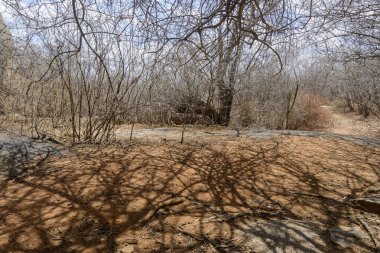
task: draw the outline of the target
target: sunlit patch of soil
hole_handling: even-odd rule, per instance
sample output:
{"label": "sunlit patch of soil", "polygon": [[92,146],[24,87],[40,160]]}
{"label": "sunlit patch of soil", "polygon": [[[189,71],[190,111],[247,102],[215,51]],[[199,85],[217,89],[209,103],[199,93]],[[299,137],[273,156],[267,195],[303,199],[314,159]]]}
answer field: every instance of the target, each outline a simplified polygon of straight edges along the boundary
{"label": "sunlit patch of soil", "polygon": [[[262,220],[296,220],[302,222],[314,222],[321,232],[340,224],[351,225],[358,210],[349,205],[349,200],[366,189],[379,185],[380,167],[380,148],[355,144],[350,142],[324,138],[284,136],[257,140],[239,137],[223,137],[220,141],[211,142],[200,139],[195,142],[183,144],[162,141],[124,146],[118,145],[105,147],[91,146],[74,147],[69,154],[59,157],[52,156],[45,160],[38,172],[22,179],[4,181],[0,189],[0,249],[4,252],[178,252],[212,252],[222,249],[226,252],[250,252],[243,242],[242,231],[246,224]],[[328,239],[326,234],[321,234],[321,243],[330,253],[339,251]],[[181,199],[175,204],[169,204],[173,200]]]}

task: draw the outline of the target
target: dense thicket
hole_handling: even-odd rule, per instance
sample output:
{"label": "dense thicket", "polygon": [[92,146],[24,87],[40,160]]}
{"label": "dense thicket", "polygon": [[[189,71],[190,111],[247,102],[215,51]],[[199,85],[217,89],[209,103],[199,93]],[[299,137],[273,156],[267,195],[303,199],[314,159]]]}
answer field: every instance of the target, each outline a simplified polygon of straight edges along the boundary
{"label": "dense thicket", "polygon": [[[1,0],[8,28],[0,22],[0,45],[10,50],[1,50],[0,77],[3,97],[1,104],[3,113],[19,117],[29,133],[36,134],[43,131],[70,137],[71,142],[111,140],[116,127],[122,123],[185,124],[216,124],[224,126],[287,129],[304,129],[319,128],[327,123],[319,109],[326,98],[345,100],[350,110],[356,110],[364,116],[379,115],[380,17],[380,4],[376,0],[354,1],[339,0],[329,1],[256,0],[180,1],[97,1],[67,0],[55,2]],[[8,27],[14,37],[9,36]]]}

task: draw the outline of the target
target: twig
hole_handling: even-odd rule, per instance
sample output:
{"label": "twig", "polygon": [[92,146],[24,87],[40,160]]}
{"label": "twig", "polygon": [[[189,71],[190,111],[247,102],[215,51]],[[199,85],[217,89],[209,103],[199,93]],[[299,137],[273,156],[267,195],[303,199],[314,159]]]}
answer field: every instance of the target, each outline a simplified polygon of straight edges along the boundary
{"label": "twig", "polygon": [[133,132],[135,123],[133,123],[131,128],[129,140],[132,141]]}
{"label": "twig", "polygon": [[331,200],[331,198],[316,194],[307,193],[299,192],[287,191],[282,194],[289,195],[299,195],[307,197],[315,198],[324,199]]}
{"label": "twig", "polygon": [[380,252],[380,244],[378,240],[376,238],[372,229],[369,224],[365,221],[363,216],[360,213],[356,215],[358,220],[361,224],[366,230],[370,236],[372,240],[373,241],[376,248],[377,252]]}
{"label": "twig", "polygon": [[186,123],[184,123],[182,127],[181,136],[181,138],[180,143],[183,144],[184,140],[184,136],[186,129]]}
{"label": "twig", "polygon": [[220,247],[217,243],[203,235],[199,236],[189,232],[183,230],[170,224],[166,224],[169,226],[173,229],[189,237],[201,242],[206,243],[210,245],[212,250],[218,252],[226,253],[228,251],[226,251]]}
{"label": "twig", "polygon": [[182,197],[179,197],[170,199],[164,201],[160,204],[154,209],[150,210],[145,216],[140,219],[139,223],[144,223],[150,220],[155,214],[159,210],[166,207],[171,206],[177,205],[182,203],[186,200]]}
{"label": "twig", "polygon": [[276,217],[284,213],[280,210],[272,211],[260,210],[256,210],[258,211],[239,213],[226,214],[220,215],[216,215],[216,216],[212,218],[215,219],[215,218],[219,221],[227,222],[233,220],[241,218],[250,217]]}
{"label": "twig", "polygon": [[337,203],[344,204],[352,207],[352,204],[348,202],[342,202],[338,200],[334,199],[330,197],[327,197],[322,195],[309,193],[297,192],[288,191],[284,191],[284,192],[280,194],[285,195],[302,196],[303,196],[307,197],[320,199],[330,201]]}

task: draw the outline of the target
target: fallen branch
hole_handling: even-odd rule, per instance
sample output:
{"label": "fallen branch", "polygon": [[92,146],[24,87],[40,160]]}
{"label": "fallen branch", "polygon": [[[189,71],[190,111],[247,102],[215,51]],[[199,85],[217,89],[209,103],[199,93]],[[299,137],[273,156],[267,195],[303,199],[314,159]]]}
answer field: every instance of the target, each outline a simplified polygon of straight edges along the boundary
{"label": "fallen branch", "polygon": [[357,214],[357,218],[358,220],[365,229],[371,238],[374,243],[374,244],[376,248],[377,252],[380,252],[380,244],[378,240],[376,238],[372,229],[369,224],[365,221],[364,217],[360,214]]}
{"label": "fallen branch", "polygon": [[338,200],[334,199],[330,197],[327,197],[322,195],[309,193],[299,192],[287,191],[283,191],[285,192],[279,193],[283,195],[302,196],[312,198],[314,198],[329,201],[334,202],[337,204],[342,204],[352,207],[354,206],[350,203],[346,201],[342,202]]}
{"label": "fallen branch", "polygon": [[262,218],[267,217],[276,217],[283,214],[282,210],[271,211],[261,210],[255,210],[257,211],[238,213],[227,214],[217,215],[215,216],[211,219],[216,219],[221,222],[226,222],[237,219],[241,218],[250,217],[258,217]]}
{"label": "fallen branch", "polygon": [[55,144],[63,145],[63,143],[57,140],[50,136],[48,137],[44,140],[49,141]]}
{"label": "fallen branch", "polygon": [[36,138],[31,138],[34,139],[45,141],[49,141],[56,144],[63,145],[63,143],[59,141],[50,134],[45,133],[43,132],[37,131],[37,133],[38,137]]}
{"label": "fallen branch", "polygon": [[162,202],[156,208],[149,211],[145,216],[140,219],[139,223],[144,223],[150,220],[157,212],[159,210],[166,207],[171,206],[177,205],[182,203],[186,200],[182,197],[178,197],[176,198],[172,198]]}
{"label": "fallen branch", "polygon": [[206,244],[210,245],[212,250],[218,252],[226,253],[228,252],[224,250],[221,245],[219,245],[211,239],[203,235],[199,236],[181,229],[182,228],[174,227],[173,225],[167,224],[169,226],[174,230],[184,235]]}
{"label": "fallen branch", "polygon": [[326,197],[322,195],[309,193],[297,192],[290,191],[286,191],[282,194],[287,195],[292,195],[299,196],[299,195],[307,197],[323,199],[336,201],[337,200],[327,197]]}

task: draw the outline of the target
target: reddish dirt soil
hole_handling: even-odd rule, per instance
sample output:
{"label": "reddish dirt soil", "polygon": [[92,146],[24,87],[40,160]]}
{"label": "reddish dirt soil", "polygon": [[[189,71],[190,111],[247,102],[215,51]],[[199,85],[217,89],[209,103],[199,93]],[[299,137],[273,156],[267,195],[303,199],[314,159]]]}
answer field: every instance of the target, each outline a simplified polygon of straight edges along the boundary
{"label": "reddish dirt soil", "polygon": [[351,142],[325,138],[282,136],[268,139],[256,139],[237,137],[223,138],[217,137],[185,144],[163,141],[125,146],[119,145],[104,147],[88,146],[76,147],[63,156],[53,155],[41,161],[35,161],[36,171],[29,176],[6,180],[1,183],[0,194],[0,252],[7,252],[252,252],[240,233],[247,223],[263,220],[297,220],[301,222],[313,222],[321,232],[321,240],[313,246],[324,252],[347,252],[332,244],[328,238],[328,229],[340,225],[358,224],[354,217],[360,211],[352,207],[349,201],[362,192],[380,185],[380,147],[359,145]]}

